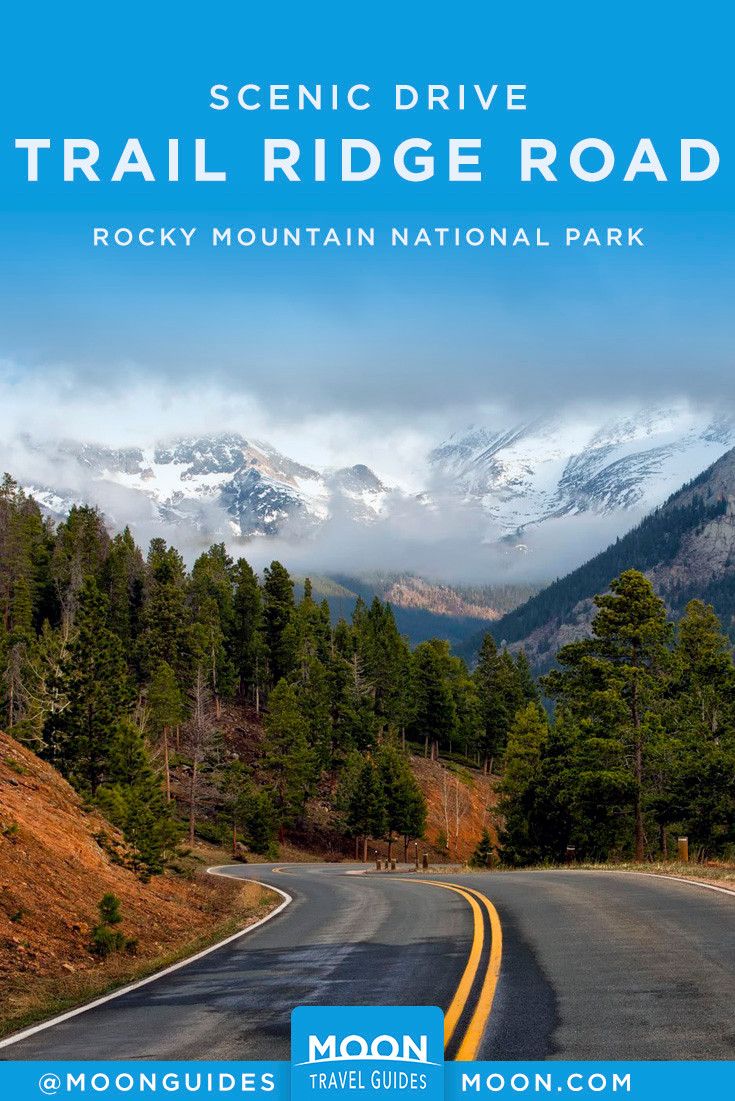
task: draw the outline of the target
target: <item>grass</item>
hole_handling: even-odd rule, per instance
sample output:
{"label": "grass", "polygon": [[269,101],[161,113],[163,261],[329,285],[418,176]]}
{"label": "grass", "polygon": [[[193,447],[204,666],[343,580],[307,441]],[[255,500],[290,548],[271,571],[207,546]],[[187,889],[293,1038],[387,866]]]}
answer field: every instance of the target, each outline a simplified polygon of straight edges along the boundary
{"label": "grass", "polygon": [[138,960],[122,954],[109,958],[93,970],[66,973],[62,976],[49,977],[39,983],[33,991],[25,991],[24,1007],[0,1020],[0,1038],[67,1011],[81,1006],[132,982],[149,976],[202,951],[268,913],[280,903],[280,897],[266,888],[247,884],[239,894],[235,911],[203,933],[158,956],[144,960]]}
{"label": "grass", "polygon": [[624,862],[613,865],[588,863],[579,865],[580,869],[597,870],[630,871],[643,872],[662,875],[671,875],[683,878],[690,878],[705,881],[717,881],[735,888],[735,865],[714,865],[695,863],[683,863],[676,861],[667,862],[660,861],[647,863]]}
{"label": "grass", "polygon": [[[514,867],[498,865],[492,868],[471,868],[472,871],[493,873],[502,872],[507,873],[537,871],[556,871],[561,870],[577,872],[592,871],[623,872],[633,872],[672,876],[708,882],[717,882],[735,889],[735,864],[713,865],[696,863],[666,862],[661,861],[639,863],[631,862],[608,863],[582,862],[571,864],[545,864]],[[447,870],[448,866],[435,865],[432,871]]]}
{"label": "grass", "polygon": [[467,767],[451,761],[446,765],[448,771],[453,774],[467,787],[473,791],[476,781],[476,772],[474,776]]}
{"label": "grass", "polygon": [[13,758],[5,757],[3,762],[10,770],[18,775],[25,775],[28,773],[28,769],[18,762]]}

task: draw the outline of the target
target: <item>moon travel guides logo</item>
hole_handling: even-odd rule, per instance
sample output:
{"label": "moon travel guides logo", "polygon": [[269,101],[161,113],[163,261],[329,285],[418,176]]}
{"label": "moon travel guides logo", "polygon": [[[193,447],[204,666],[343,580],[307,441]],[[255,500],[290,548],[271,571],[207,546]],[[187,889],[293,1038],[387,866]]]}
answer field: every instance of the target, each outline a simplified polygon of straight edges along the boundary
{"label": "moon travel guides logo", "polygon": [[443,1014],[437,1007],[302,1007],[294,1009],[291,1020],[292,1038],[292,1096],[301,1098],[305,1095],[327,1098],[341,1098],[356,1093],[375,1093],[387,1098],[419,1097],[428,1101],[439,1101],[443,1096],[444,1063],[443,1042],[444,1027]]}

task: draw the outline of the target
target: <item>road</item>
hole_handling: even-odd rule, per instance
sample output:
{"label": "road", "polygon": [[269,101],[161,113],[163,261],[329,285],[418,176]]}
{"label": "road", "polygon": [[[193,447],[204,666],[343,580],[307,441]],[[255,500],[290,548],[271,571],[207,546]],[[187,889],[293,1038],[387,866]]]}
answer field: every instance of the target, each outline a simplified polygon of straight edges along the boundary
{"label": "road", "polygon": [[537,1059],[735,1059],[735,896],[661,878],[614,872],[550,871],[431,876],[395,873],[354,875],[346,865],[237,865],[225,873],[275,885],[294,899],[282,912],[256,930],[176,972],[0,1049],[0,1059],[287,1059],[290,1009],[299,1004],[436,1004],[447,1012],[448,1058]]}

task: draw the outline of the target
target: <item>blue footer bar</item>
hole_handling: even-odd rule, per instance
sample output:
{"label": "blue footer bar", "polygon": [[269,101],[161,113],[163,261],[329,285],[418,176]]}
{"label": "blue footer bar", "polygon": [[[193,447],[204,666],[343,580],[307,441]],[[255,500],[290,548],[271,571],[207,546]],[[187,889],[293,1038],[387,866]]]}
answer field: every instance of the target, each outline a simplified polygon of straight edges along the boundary
{"label": "blue footer bar", "polygon": [[[0,1061],[0,1100],[5,1101],[37,1101],[44,1098],[103,1097],[109,1100],[164,1097],[261,1098],[273,1101],[303,1101],[307,1092],[291,1076],[290,1062],[137,1061],[115,1062],[100,1061],[68,1062]],[[596,1097],[612,1097],[635,1101],[731,1101],[735,1095],[735,1062],[635,1062],[531,1061],[446,1063],[444,1069],[444,1101],[471,1101],[477,1097],[506,1099],[522,1096],[588,1101]],[[334,1096],[378,1092],[370,1087],[374,1081],[352,1073],[351,1078],[335,1077]],[[385,1091],[393,1097],[405,1091],[406,1101],[420,1101],[421,1091],[414,1078],[413,1085]],[[328,1082],[322,1093],[331,1093]]]}

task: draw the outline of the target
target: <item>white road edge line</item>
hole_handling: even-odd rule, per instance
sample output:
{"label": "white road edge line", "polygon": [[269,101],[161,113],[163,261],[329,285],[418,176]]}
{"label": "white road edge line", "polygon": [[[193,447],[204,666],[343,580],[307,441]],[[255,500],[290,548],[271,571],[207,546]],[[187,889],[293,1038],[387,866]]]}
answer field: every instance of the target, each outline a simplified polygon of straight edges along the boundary
{"label": "white road edge line", "polygon": [[129,984],[82,1006],[75,1008],[49,1020],[29,1028],[0,1041],[0,1048],[8,1047],[38,1033],[156,981],[201,959],[253,931],[281,913],[294,900],[290,894],[273,885],[249,878],[229,876],[222,868],[240,867],[237,865],[223,865],[206,868],[206,873],[234,879],[240,882],[255,883],[280,895],[284,901],[267,915],[219,942],[191,956],[147,977]]}
{"label": "white road edge line", "polygon": [[631,872],[628,874],[641,875],[656,879],[664,879],[686,884],[691,886],[695,886],[730,895],[735,897],[735,890],[730,888],[722,887],[713,884],[707,883],[684,877],[674,876],[649,872]]}

